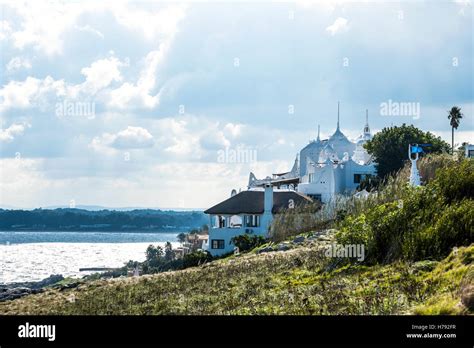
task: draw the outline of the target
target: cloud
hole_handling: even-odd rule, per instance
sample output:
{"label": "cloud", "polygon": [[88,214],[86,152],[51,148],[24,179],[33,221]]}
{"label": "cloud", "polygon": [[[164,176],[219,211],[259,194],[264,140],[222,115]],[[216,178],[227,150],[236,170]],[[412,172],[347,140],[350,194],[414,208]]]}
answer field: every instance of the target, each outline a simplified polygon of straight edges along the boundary
{"label": "cloud", "polygon": [[86,78],[83,87],[90,90],[93,94],[99,90],[108,86],[114,81],[121,81],[122,77],[119,70],[120,67],[127,65],[126,63],[120,61],[115,57],[109,57],[111,58],[101,59],[94,62],[88,67],[82,69],[81,72]]}
{"label": "cloud", "polygon": [[44,79],[39,79],[32,77],[28,77],[23,81],[11,81],[0,90],[0,111],[1,111],[11,108],[27,108],[35,106],[41,108],[45,108],[46,106],[51,104],[51,98],[57,99],[60,96],[65,95],[66,91],[65,87],[64,80],[54,80],[52,77],[48,76]]}
{"label": "cloud", "polygon": [[141,71],[137,83],[131,83],[127,82],[116,89],[111,91],[110,96],[110,106],[122,109],[129,107],[141,107],[152,108],[158,105],[159,101],[160,101],[159,94],[151,95],[151,91],[155,86],[157,69],[159,64],[162,60],[168,48],[168,43],[161,43],[159,50],[155,50],[148,53],[144,60],[144,67]]}
{"label": "cloud", "polygon": [[5,40],[11,35],[12,29],[9,22],[4,20],[0,20],[0,41]]}
{"label": "cloud", "polygon": [[145,148],[152,147],[154,143],[152,135],[145,129],[141,127],[134,127],[130,126],[124,130],[118,133],[117,134],[111,146],[121,149],[140,148]]}
{"label": "cloud", "polygon": [[342,17],[338,17],[333,24],[327,27],[326,30],[328,32],[333,36],[338,33],[344,32],[348,30],[348,20]]}
{"label": "cloud", "polygon": [[25,124],[13,124],[8,127],[8,128],[4,129],[0,129],[0,142],[11,142],[18,136],[23,134],[26,128],[32,127],[31,126],[31,125],[27,123],[23,123]]}
{"label": "cloud", "polygon": [[19,57],[13,57],[8,63],[6,67],[6,69],[8,73],[12,73],[23,68],[26,69],[31,69],[32,67],[30,60],[25,58]]}
{"label": "cloud", "polygon": [[121,131],[116,134],[105,133],[100,136],[93,139],[89,146],[98,152],[110,154],[116,153],[109,148],[122,149],[140,149],[149,148],[154,145],[154,138],[146,128],[129,126],[126,129]]}
{"label": "cloud", "polygon": [[103,33],[94,28],[89,25],[81,26],[76,25],[75,27],[78,31],[87,32],[97,36],[102,39],[106,38],[105,37]]}
{"label": "cloud", "polygon": [[118,24],[132,31],[139,31],[150,40],[156,39],[159,35],[167,37],[172,36],[177,30],[178,23],[185,15],[186,6],[178,4],[155,6],[143,9],[121,1],[111,2],[105,2],[85,1],[81,3],[43,2],[30,2],[20,3],[11,1],[4,5],[13,9],[19,18],[19,30],[11,30],[8,22],[2,25],[3,29],[0,33],[0,40],[4,37],[12,37],[15,47],[22,50],[29,46],[50,56],[63,54],[65,35],[67,31],[74,30],[91,32],[100,37],[104,36],[101,32],[88,25],[78,25],[77,23],[84,13],[98,14],[103,13],[110,13]]}

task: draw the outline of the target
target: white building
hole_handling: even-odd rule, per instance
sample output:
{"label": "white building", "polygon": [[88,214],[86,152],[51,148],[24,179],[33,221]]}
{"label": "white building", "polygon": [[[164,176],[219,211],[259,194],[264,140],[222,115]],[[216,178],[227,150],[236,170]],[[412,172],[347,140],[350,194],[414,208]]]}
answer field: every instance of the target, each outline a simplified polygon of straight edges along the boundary
{"label": "white building", "polygon": [[466,144],[465,149],[465,157],[468,158],[474,158],[474,145],[470,144]]}
{"label": "white building", "polygon": [[251,233],[266,236],[270,222],[279,210],[293,205],[313,201],[309,198],[326,203],[337,195],[353,194],[357,187],[364,178],[376,175],[375,165],[363,145],[372,138],[366,112],[366,123],[361,134],[354,142],[349,140],[340,130],[339,119],[339,103],[336,132],[328,139],[321,140],[318,126],[318,137],[302,149],[296,159],[290,172],[274,174],[263,179],[257,179],[252,172],[249,177],[248,189],[237,194],[233,190],[233,195],[228,199],[208,209],[204,212],[210,215],[209,243],[206,247],[213,256],[227,253],[233,251],[234,247],[230,242],[232,237],[246,233]]}
{"label": "white building", "polygon": [[339,194],[352,194],[364,178],[376,175],[375,165],[363,145],[372,138],[368,121],[368,115],[366,111],[366,123],[360,136],[353,143],[340,131],[339,116],[339,104],[338,107],[338,117],[336,130],[329,139],[321,140],[318,126],[318,135],[316,140],[312,140],[299,152],[299,166],[298,157],[291,171],[286,173],[276,174],[259,181],[251,172],[248,187],[252,188],[269,182],[278,187],[294,187],[297,191],[322,202],[326,203]]}
{"label": "white building", "polygon": [[231,197],[205,211],[210,216],[209,231],[209,242],[205,248],[214,256],[222,255],[234,251],[234,246],[231,242],[232,237],[247,233],[267,237],[267,232],[274,215],[283,209],[289,208],[306,203],[310,203],[311,199],[293,190],[283,189],[273,189],[272,185],[267,184],[264,188],[254,188],[238,193],[233,192]]}

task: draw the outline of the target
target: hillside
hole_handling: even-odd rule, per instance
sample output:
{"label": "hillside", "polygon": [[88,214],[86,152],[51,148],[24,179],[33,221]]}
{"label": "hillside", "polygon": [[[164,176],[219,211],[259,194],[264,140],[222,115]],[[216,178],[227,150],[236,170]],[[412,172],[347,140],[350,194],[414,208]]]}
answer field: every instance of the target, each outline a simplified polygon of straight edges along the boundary
{"label": "hillside", "polygon": [[265,253],[253,253],[211,262],[205,265],[184,270],[137,277],[95,281],[81,284],[76,289],[53,290],[0,304],[0,313],[5,314],[178,314],[315,314],[326,315],[349,314],[461,314],[472,313],[461,302],[461,297],[466,286],[466,279],[473,279],[474,245],[460,248],[441,261],[425,261],[413,263],[400,262],[369,267],[360,265],[337,266],[337,259],[326,259],[321,249],[321,242],[317,239],[309,239],[290,250]]}

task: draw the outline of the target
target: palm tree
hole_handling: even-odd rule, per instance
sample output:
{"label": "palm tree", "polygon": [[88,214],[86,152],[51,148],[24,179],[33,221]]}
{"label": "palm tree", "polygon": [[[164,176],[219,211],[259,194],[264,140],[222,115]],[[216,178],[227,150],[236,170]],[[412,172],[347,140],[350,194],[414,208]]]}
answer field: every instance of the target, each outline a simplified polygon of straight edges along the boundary
{"label": "palm tree", "polygon": [[450,120],[450,124],[452,128],[452,154],[454,154],[454,129],[457,129],[460,124],[460,119],[462,119],[463,115],[461,112],[461,108],[457,107],[458,106],[454,106],[449,110],[448,119]]}

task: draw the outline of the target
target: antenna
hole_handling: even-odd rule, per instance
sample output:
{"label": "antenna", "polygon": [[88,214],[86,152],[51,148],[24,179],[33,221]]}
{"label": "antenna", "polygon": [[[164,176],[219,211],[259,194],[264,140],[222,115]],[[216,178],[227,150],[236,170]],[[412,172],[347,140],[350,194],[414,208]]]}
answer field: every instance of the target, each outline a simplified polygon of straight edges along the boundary
{"label": "antenna", "polygon": [[318,130],[317,141],[320,141],[320,126],[318,123]]}
{"label": "antenna", "polygon": [[339,130],[339,126],[340,110],[340,104],[338,100],[338,105],[337,120],[337,130]]}

